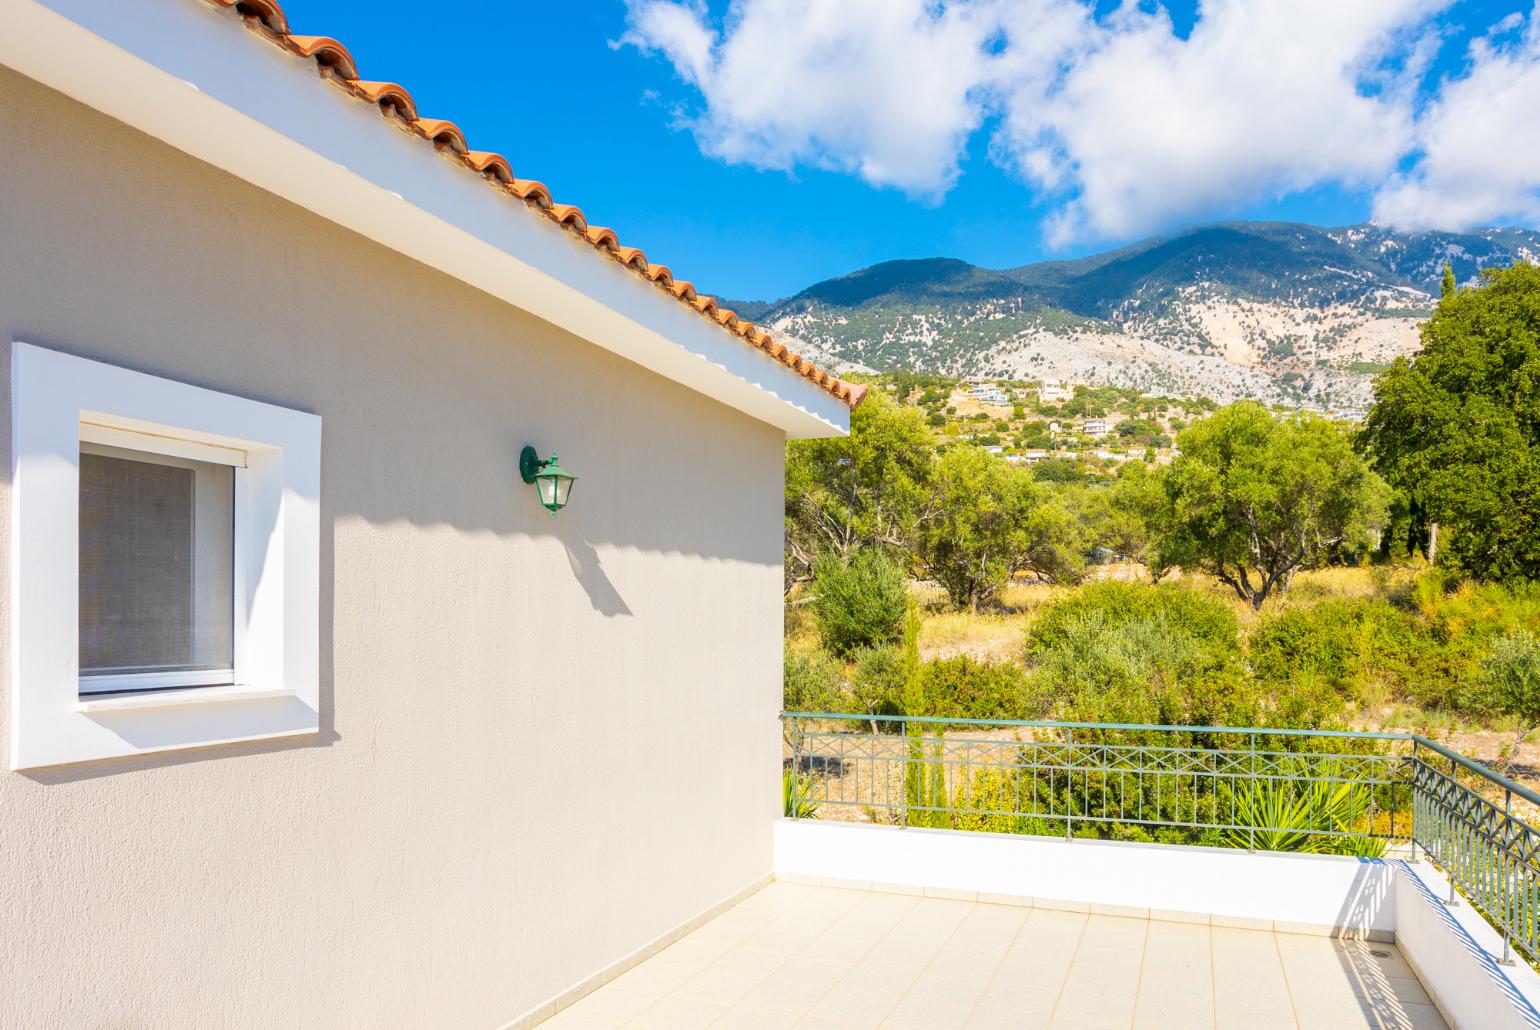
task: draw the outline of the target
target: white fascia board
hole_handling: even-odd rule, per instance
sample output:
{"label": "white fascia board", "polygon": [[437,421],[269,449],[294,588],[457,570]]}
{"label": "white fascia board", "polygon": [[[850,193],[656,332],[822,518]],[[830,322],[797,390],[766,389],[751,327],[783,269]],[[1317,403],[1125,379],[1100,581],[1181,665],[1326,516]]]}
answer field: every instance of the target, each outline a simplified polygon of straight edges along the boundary
{"label": "white fascia board", "polygon": [[680,383],[782,429],[792,439],[848,433],[849,409],[843,402],[710,321],[408,133],[394,130],[374,108],[319,80],[316,67],[254,37],[227,11],[195,0],[0,0],[0,63],[189,154]]}

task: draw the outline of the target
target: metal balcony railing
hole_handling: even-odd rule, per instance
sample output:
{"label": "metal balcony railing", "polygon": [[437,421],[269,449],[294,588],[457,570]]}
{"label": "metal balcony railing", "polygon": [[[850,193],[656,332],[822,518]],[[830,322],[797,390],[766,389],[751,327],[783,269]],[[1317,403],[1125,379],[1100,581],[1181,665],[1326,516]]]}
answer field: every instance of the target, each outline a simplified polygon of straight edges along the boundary
{"label": "metal balcony railing", "polygon": [[1507,946],[1540,963],[1540,832],[1524,818],[1540,811],[1539,794],[1421,735],[1286,729],[955,719],[789,712],[782,714],[787,744],[786,815],[954,829],[1373,856],[1399,849],[1415,859],[1419,847],[1451,879],[1451,904],[1456,888],[1502,932]]}

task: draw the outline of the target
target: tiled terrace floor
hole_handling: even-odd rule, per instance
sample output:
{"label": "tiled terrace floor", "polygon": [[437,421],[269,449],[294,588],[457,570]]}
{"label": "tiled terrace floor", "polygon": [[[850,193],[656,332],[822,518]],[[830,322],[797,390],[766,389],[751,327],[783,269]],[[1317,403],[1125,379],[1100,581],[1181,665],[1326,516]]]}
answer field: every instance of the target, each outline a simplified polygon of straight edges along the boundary
{"label": "tiled terrace floor", "polygon": [[1006,1027],[1229,1028],[1318,1027],[1433,1028],[1445,1025],[1395,946],[1279,933],[927,898],[775,882],[552,1018],[547,1028],[688,1027]]}

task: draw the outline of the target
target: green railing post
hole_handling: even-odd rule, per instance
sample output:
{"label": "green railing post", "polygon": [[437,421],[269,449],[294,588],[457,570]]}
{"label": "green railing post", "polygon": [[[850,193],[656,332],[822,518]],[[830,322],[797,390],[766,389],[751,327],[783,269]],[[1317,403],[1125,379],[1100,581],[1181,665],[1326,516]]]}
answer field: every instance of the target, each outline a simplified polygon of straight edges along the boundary
{"label": "green railing post", "polygon": [[[1417,860],[1417,834],[1418,830],[1416,817],[1418,808],[1416,796],[1417,790],[1417,764],[1419,760],[1417,752],[1418,743],[1413,739],[1409,768],[1411,780],[1411,799],[1410,854],[1411,861],[1414,865]],[[1392,836],[1394,836],[1394,806],[1392,812]]]}
{"label": "green railing post", "polygon": [[792,758],[793,766],[792,789],[793,809],[794,817],[801,818],[802,809],[801,802],[802,798],[801,781],[803,762],[803,736],[799,721],[793,720],[793,751]]}
{"label": "green railing post", "polygon": [[[1257,753],[1256,748],[1256,734],[1252,732],[1249,736],[1250,753],[1249,758],[1249,773],[1248,788],[1254,798],[1257,787],[1256,768]],[[1255,816],[1248,818],[1248,852],[1255,854]]]}
{"label": "green railing post", "polygon": [[[1512,898],[1513,892],[1513,883],[1507,867],[1508,863],[1499,859],[1502,870],[1504,906],[1503,933],[1504,949],[1500,964],[1510,966],[1515,964],[1513,956],[1511,927],[1514,921],[1514,915]],[[1505,798],[1504,815],[1505,819],[1504,834],[1506,836],[1510,828],[1508,824],[1512,818],[1512,789],[1505,789]]]}
{"label": "green railing post", "polygon": [[[1446,848],[1445,863],[1445,872],[1449,879],[1449,887],[1447,907],[1456,907],[1459,902],[1456,887],[1455,862],[1459,860],[1455,854],[1456,848],[1451,840]],[[1451,781],[1458,788],[1458,767],[1452,756],[1449,760]]]}
{"label": "green railing post", "polygon": [[[903,740],[902,749],[902,759],[900,783],[900,817],[899,824],[900,828],[907,828],[908,822],[908,805],[909,777],[912,759],[911,754],[911,745],[907,721],[900,719],[899,724],[899,730]],[[916,767],[916,776],[920,772]]]}
{"label": "green railing post", "polygon": [[1069,767],[1066,771],[1066,841],[1073,841],[1073,796],[1072,792],[1074,755],[1073,748],[1073,729],[1066,730],[1068,749]]}

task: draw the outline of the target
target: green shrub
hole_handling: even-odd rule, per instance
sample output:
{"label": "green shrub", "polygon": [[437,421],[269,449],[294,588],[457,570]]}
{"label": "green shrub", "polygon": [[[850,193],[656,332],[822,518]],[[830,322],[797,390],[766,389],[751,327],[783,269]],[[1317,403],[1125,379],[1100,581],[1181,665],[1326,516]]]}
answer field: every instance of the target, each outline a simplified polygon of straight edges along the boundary
{"label": "green shrub", "polygon": [[1110,581],[1093,584],[1046,607],[1029,631],[1029,653],[1036,654],[1050,651],[1073,635],[1072,625],[1089,617],[1100,618],[1105,626],[1116,627],[1137,624],[1160,627],[1182,640],[1182,647],[1199,663],[1223,665],[1238,658],[1238,624],[1234,611],[1228,603],[1175,584],[1151,585]]}
{"label": "green shrub", "polygon": [[863,647],[895,644],[901,640],[905,614],[909,605],[907,578],[902,568],[880,550],[873,548],[860,551],[847,563],[833,556],[820,559],[815,566],[815,599],[813,606],[824,646],[837,656],[846,657]]}
{"label": "green shrub", "polygon": [[854,670],[850,684],[850,691],[857,711],[875,715],[900,715],[905,711],[904,702],[908,687],[915,673],[914,660],[903,648],[892,646],[862,648],[854,656]]}
{"label": "green shrub", "polygon": [[943,718],[1018,719],[1030,717],[1030,701],[1025,674],[1014,665],[982,662],[964,656],[932,661],[922,667],[919,676],[919,711],[908,713]]}
{"label": "green shrub", "polygon": [[1481,705],[1491,712],[1512,717],[1517,725],[1516,736],[1499,769],[1506,769],[1524,738],[1540,725],[1540,640],[1525,630],[1504,635],[1495,642],[1488,657],[1482,662],[1481,689],[1478,695]]}
{"label": "green shrub", "polygon": [[1431,643],[1409,614],[1382,600],[1334,599],[1284,611],[1263,620],[1251,633],[1248,643],[1249,660],[1256,675],[1265,685],[1286,683],[1310,676],[1340,693],[1366,697],[1376,685],[1388,688],[1394,697],[1404,696],[1415,677],[1416,663],[1429,651]]}
{"label": "green shrub", "polygon": [[1246,687],[1238,640],[1238,626],[1233,609],[1223,601],[1171,584],[1156,586],[1103,581],[1049,606],[1035,621],[1028,633],[1027,658],[1033,667],[1036,694],[1057,699],[1062,717],[1076,720],[1178,724],[1238,724],[1255,719],[1254,697]]}
{"label": "green shrub", "polygon": [[828,655],[820,651],[807,652],[787,649],[784,654],[783,677],[783,706],[786,711],[839,712],[848,707],[846,687],[840,665]]}

